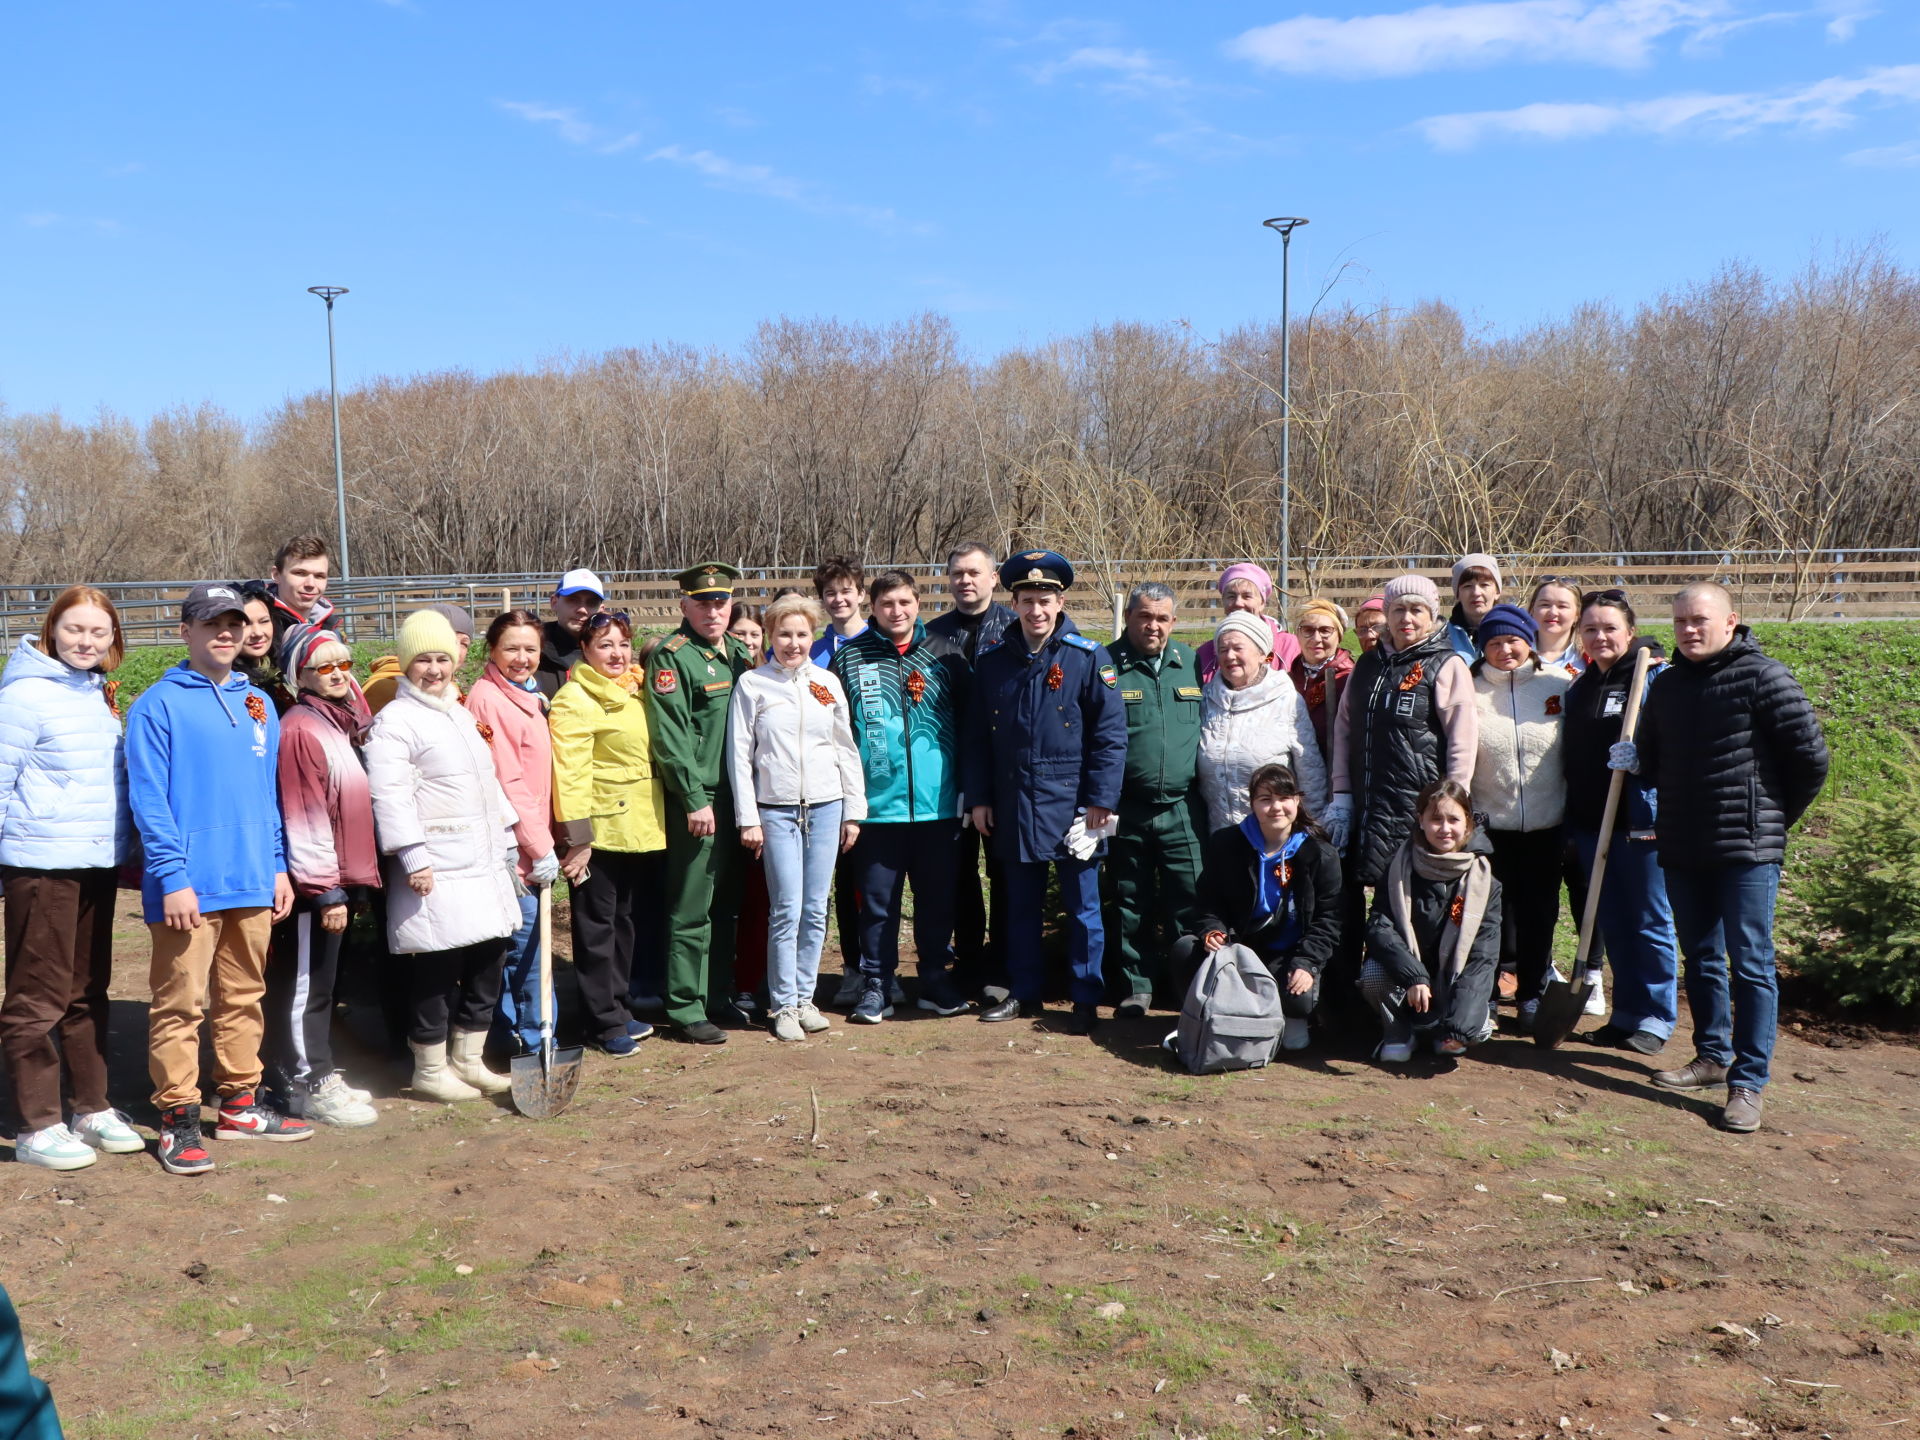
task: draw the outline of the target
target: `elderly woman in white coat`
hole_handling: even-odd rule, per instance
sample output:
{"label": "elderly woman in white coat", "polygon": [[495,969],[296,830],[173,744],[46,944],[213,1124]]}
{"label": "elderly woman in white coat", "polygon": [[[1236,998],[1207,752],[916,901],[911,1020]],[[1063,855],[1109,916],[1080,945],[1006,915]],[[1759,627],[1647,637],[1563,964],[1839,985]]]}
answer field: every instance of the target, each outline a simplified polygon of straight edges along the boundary
{"label": "elderly woman in white coat", "polygon": [[[105,675],[120,663],[125,641],[111,601],[99,590],[73,586],[55,599],[38,636],[22,636],[0,680],[0,872],[5,894],[5,1000],[0,1006],[0,1036],[22,1124],[15,1141],[15,1161],[61,1171],[94,1164],[96,1152],[131,1153],[146,1145],[107,1100],[107,1034],[116,866],[128,859],[131,837],[122,724],[111,705]],[[73,1103],[71,1127],[62,1106],[63,1071]]]}
{"label": "elderly woman in white coat", "polygon": [[1255,771],[1269,763],[1285,764],[1296,776],[1312,813],[1317,814],[1328,801],[1328,773],[1303,700],[1285,672],[1271,668],[1272,632],[1263,617],[1235,611],[1218,626],[1213,645],[1220,669],[1204,687],[1198,770],[1210,831],[1238,824],[1249,814],[1248,782]]}
{"label": "elderly woman in white coat", "polygon": [[483,1065],[482,1050],[498,999],[507,942],[521,924],[517,901],[515,811],[500,787],[486,741],[452,681],[459,644],[448,619],[434,610],[409,615],[398,636],[397,655],[402,671],[394,698],[377,715],[364,750],[380,847],[387,857],[388,949],[410,958],[410,1046],[414,1060],[412,1089],[424,1098],[453,1102],[506,1091],[511,1082]]}
{"label": "elderly woman in white coat", "polygon": [[827,621],[824,610],[809,597],[788,594],[773,601],[765,613],[765,631],[774,659],[739,677],[731,703],[727,742],[732,786],[742,843],[764,861],[770,904],[767,972],[772,1032],[781,1040],[796,1041],[829,1027],[813,1004],[836,857],[850,849],[866,816],[864,770],[852,735],[846,695],[838,678],[809,659],[815,631]]}

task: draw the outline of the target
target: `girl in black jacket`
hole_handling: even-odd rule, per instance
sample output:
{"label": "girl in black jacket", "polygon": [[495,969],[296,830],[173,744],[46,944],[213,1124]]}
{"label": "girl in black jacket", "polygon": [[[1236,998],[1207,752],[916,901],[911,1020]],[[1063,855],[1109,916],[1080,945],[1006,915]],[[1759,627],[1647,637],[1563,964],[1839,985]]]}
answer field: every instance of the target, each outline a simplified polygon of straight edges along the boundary
{"label": "girl in black jacket", "polygon": [[1455,1056],[1492,1035],[1491,1006],[1501,944],[1501,894],[1482,846],[1474,847],[1475,827],[1468,791],[1454,781],[1442,779],[1423,787],[1416,801],[1416,831],[1395,854],[1378,888],[1366,938],[1367,955],[1360,974],[1361,993],[1380,1016],[1384,1035],[1375,1057],[1390,1064],[1410,1060],[1417,1034],[1429,1036],[1438,1055]]}
{"label": "girl in black jacket", "polygon": [[1185,991],[1205,955],[1233,942],[1252,950],[1280,982],[1286,1019],[1281,1046],[1296,1051],[1308,1045],[1308,1018],[1319,998],[1321,974],[1339,939],[1342,879],[1337,852],[1305,808],[1301,787],[1290,767],[1272,763],[1256,770],[1249,783],[1250,814],[1241,823],[1214,831],[1205,843],[1198,887],[1198,934],[1183,936],[1172,948],[1173,971]]}

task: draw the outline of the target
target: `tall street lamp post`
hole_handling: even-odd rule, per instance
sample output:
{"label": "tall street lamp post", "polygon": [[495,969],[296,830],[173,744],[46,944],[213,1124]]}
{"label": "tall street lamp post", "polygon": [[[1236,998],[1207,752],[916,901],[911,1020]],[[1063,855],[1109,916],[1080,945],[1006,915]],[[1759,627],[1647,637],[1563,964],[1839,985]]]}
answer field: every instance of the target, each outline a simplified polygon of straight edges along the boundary
{"label": "tall street lamp post", "polygon": [[335,299],[348,293],[347,287],[324,285],[308,287],[309,291],[323,299],[326,307],[334,462],[336,474],[336,488],[339,576],[342,581],[351,580],[351,571],[348,543],[346,498],[342,449],[333,316]]}
{"label": "tall street lamp post", "polygon": [[1290,242],[1293,230],[1310,222],[1304,217],[1283,216],[1266,219],[1263,225],[1278,232],[1283,242],[1281,311],[1281,392],[1282,410],[1281,429],[1279,590],[1284,602],[1290,591],[1290,429],[1291,423],[1289,281]]}

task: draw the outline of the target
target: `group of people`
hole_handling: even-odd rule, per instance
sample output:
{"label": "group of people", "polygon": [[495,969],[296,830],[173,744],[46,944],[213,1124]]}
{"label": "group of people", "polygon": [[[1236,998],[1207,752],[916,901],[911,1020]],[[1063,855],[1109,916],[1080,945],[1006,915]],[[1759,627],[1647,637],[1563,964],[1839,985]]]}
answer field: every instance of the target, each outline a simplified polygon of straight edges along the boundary
{"label": "group of people", "polygon": [[[1676,1090],[1726,1086],[1726,1128],[1757,1128],[1777,1012],[1771,918],[1787,831],[1821,791],[1828,761],[1817,718],[1786,668],[1763,654],[1718,584],[1690,584],[1673,599],[1676,654],[1650,668],[1636,737],[1621,740],[1641,638],[1626,594],[1547,576],[1516,604],[1493,556],[1462,556],[1448,608],[1430,578],[1398,575],[1350,616],[1330,599],[1307,599],[1284,629],[1265,570],[1237,563],[1219,579],[1223,615],[1198,651],[1178,640],[1177,595],[1160,581],[1135,585],[1110,644],[1082,634],[1063,608],[1073,568],[1060,554],[961,545],[947,558],[949,609],[926,621],[915,576],[835,559],[760,610],[736,598],[733,566],[701,563],[678,575],[680,627],[645,644],[592,571],[568,571],[553,591],[551,619],[516,608],[478,628],[456,605],[414,611],[363,680],[333,619],[325,542],[303,536],[282,547],[265,582],[196,584],[180,607],[185,657],[120,715],[111,678],[126,643],[109,597],[84,585],[64,591],[0,676],[0,880],[5,896],[6,988],[0,1032],[20,1117],[16,1159],[61,1170],[147,1145],[107,1096],[107,1001],[115,888],[137,885],[151,936],[148,1058],[163,1168],[180,1175],[213,1168],[202,1120],[201,1027],[211,1030],[216,1139],[307,1140],[316,1125],[371,1125],[378,1113],[336,1066],[330,1039],[345,969],[370,973],[406,1039],[415,1096],[453,1103],[508,1089],[495,1063],[551,1039],[555,1004],[540,992],[543,899],[566,878],[580,1035],[610,1057],[632,1056],[660,1014],[686,1042],[721,1045],[742,1024],[796,1043],[827,1028],[819,971],[832,904],[846,965],[832,998],[855,1024],[881,1024],[904,1002],[899,937],[910,886],[919,1009],[995,1023],[1042,1015],[1050,884],[1058,884],[1072,1034],[1179,1002],[1205,957],[1231,943],[1251,950],[1280,983],[1289,1051],[1310,1045],[1314,1025],[1376,1027],[1381,1062],[1460,1054],[1491,1036],[1503,997],[1526,1029],[1551,978],[1562,882],[1579,907],[1604,823],[1614,824],[1598,908],[1613,1009],[1586,1041],[1657,1055],[1674,1030],[1683,967],[1697,1054],[1653,1081]],[[486,647],[478,678],[459,683],[475,640]]]}

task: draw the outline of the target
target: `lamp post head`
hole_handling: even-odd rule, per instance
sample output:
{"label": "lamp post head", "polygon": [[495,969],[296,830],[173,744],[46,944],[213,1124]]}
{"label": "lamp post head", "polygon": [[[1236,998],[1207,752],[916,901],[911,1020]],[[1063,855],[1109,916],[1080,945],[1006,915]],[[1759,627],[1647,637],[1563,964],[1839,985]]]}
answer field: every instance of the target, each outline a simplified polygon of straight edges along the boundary
{"label": "lamp post head", "polygon": [[1262,222],[1265,227],[1274,229],[1280,234],[1283,240],[1290,240],[1292,230],[1311,222],[1305,217],[1282,216],[1267,219]]}
{"label": "lamp post head", "polygon": [[349,293],[346,287],[327,285],[307,287],[309,292],[323,299],[330,309],[336,297]]}

